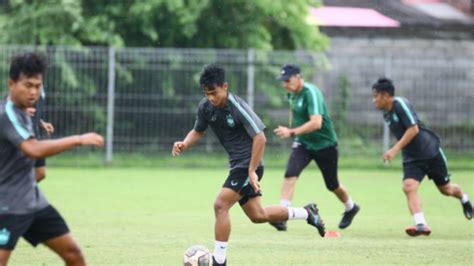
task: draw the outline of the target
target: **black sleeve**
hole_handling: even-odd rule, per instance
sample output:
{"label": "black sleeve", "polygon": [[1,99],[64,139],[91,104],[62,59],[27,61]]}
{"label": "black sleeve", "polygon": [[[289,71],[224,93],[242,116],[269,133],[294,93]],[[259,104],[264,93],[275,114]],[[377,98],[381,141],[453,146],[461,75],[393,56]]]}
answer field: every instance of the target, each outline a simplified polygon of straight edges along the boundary
{"label": "black sleeve", "polygon": [[407,102],[402,99],[398,99],[397,102],[398,103],[395,107],[395,112],[396,110],[397,115],[400,119],[401,124],[406,128],[408,128],[416,124],[417,124],[416,115],[411,106]]}
{"label": "black sleeve", "polygon": [[199,104],[195,122],[194,126],[194,130],[199,132],[203,132],[207,129],[208,125],[208,122],[206,118],[205,117],[205,99],[203,99]]}
{"label": "black sleeve", "polygon": [[24,141],[32,137],[34,137],[34,133],[32,132],[31,125],[29,128],[27,125],[20,123],[20,120],[13,111],[12,113],[2,115],[0,121],[2,121],[2,125],[0,128],[0,138],[6,140],[16,146],[18,146]]}
{"label": "black sleeve", "polygon": [[229,98],[236,107],[238,111],[239,116],[238,117],[239,121],[243,124],[245,129],[249,136],[253,138],[253,137],[261,132],[265,129],[265,126],[261,120],[245,101],[230,94]]}

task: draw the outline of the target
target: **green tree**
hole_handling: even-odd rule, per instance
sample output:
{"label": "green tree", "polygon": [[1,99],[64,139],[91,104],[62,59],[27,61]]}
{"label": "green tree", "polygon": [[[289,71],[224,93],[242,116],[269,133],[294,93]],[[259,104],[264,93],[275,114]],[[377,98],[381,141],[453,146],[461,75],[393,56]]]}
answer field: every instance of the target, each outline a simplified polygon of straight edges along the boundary
{"label": "green tree", "polygon": [[289,50],[298,49],[323,50],[329,41],[316,27],[306,23],[309,6],[319,5],[319,0],[256,0],[252,1],[236,0],[144,0],[140,1],[122,0],[9,0],[0,7],[0,17],[1,43],[61,45],[111,45],[118,46],[224,48],[239,49],[254,48],[262,50],[283,49]]}
{"label": "green tree", "polygon": [[100,17],[93,17],[87,18],[83,16],[81,2],[73,0],[11,0],[0,6],[0,29],[2,33],[0,36],[0,43],[17,44],[50,45],[71,45],[76,46],[84,44],[103,44],[122,45],[121,38],[111,30],[110,26],[106,20],[100,20]]}

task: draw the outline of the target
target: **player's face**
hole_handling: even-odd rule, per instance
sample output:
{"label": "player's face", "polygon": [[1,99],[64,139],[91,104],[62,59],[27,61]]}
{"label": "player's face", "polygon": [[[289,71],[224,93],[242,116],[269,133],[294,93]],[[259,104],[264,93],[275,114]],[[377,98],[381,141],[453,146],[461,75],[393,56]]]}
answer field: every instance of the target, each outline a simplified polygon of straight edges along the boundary
{"label": "player's face", "polygon": [[298,75],[292,75],[288,80],[284,80],[282,83],[283,86],[288,92],[293,93],[297,92],[300,90],[301,86],[301,77]]}
{"label": "player's face", "polygon": [[226,82],[221,86],[214,85],[214,89],[212,90],[204,89],[204,92],[206,96],[212,105],[216,107],[223,107],[227,104],[228,90],[228,83]]}
{"label": "player's face", "polygon": [[34,75],[30,77],[25,76],[24,74],[20,74],[20,78],[16,81],[9,79],[9,86],[11,94],[11,98],[13,102],[21,108],[25,109],[31,107],[33,107],[36,102],[40,97],[41,91],[43,84],[42,75],[40,74]]}
{"label": "player's face", "polygon": [[386,109],[388,101],[388,95],[387,93],[379,92],[375,90],[374,89],[372,94],[373,98],[373,102],[376,108],[381,110]]}

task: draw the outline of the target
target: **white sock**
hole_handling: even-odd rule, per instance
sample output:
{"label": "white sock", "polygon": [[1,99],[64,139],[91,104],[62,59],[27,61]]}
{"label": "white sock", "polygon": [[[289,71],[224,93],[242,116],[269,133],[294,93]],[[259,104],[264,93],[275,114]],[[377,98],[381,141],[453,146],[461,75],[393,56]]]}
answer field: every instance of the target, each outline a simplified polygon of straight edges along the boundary
{"label": "white sock", "polygon": [[461,200],[462,203],[467,203],[465,202],[469,201],[468,195],[465,193],[463,193]]}
{"label": "white sock", "polygon": [[354,206],[354,203],[352,199],[351,198],[350,196],[347,201],[344,203],[345,207],[345,210],[346,212],[351,210]]}
{"label": "white sock", "polygon": [[213,255],[216,261],[217,262],[221,264],[225,262],[226,258],[226,254],[228,242],[215,241],[215,246],[214,250]]}
{"label": "white sock", "polygon": [[303,219],[307,219],[308,217],[308,212],[307,210],[303,208],[299,208],[287,207],[288,209],[288,216],[289,214],[288,220]]}
{"label": "white sock", "polygon": [[426,226],[426,220],[425,222],[424,214],[421,212],[417,213],[416,212],[413,216],[414,220],[415,220],[415,224],[425,224]]}
{"label": "white sock", "polygon": [[285,207],[289,207],[291,206],[291,202],[290,200],[282,199],[280,201],[280,205]]}

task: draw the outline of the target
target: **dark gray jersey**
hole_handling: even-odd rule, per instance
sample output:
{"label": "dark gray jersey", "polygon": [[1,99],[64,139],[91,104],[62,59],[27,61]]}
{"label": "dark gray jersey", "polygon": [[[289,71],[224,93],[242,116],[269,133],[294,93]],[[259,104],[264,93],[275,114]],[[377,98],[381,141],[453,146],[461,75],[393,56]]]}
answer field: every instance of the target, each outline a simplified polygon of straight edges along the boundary
{"label": "dark gray jersey", "polygon": [[433,132],[424,126],[418,117],[412,105],[406,99],[399,97],[395,97],[392,110],[384,113],[384,120],[388,125],[393,135],[399,140],[402,138],[408,128],[414,125],[418,125],[419,129],[419,132],[412,141],[405,146],[402,151],[403,162],[407,162],[428,159],[435,157],[439,153],[440,143],[439,137]]}
{"label": "dark gray jersey", "polygon": [[207,98],[202,99],[199,105],[194,130],[201,132],[205,131],[209,124],[213,131],[228,154],[231,169],[238,168],[248,168],[250,163],[254,136],[263,131],[265,127],[261,120],[247,104],[247,103],[237,96],[229,93],[227,105],[221,108],[217,108],[212,105]]}
{"label": "dark gray jersey", "polygon": [[24,141],[35,136],[31,119],[31,117],[14,105],[12,101],[8,100],[5,102],[0,102],[0,214],[26,214],[38,211],[48,206],[49,204],[37,185],[34,172],[34,160],[30,159],[20,150],[19,145]]}

